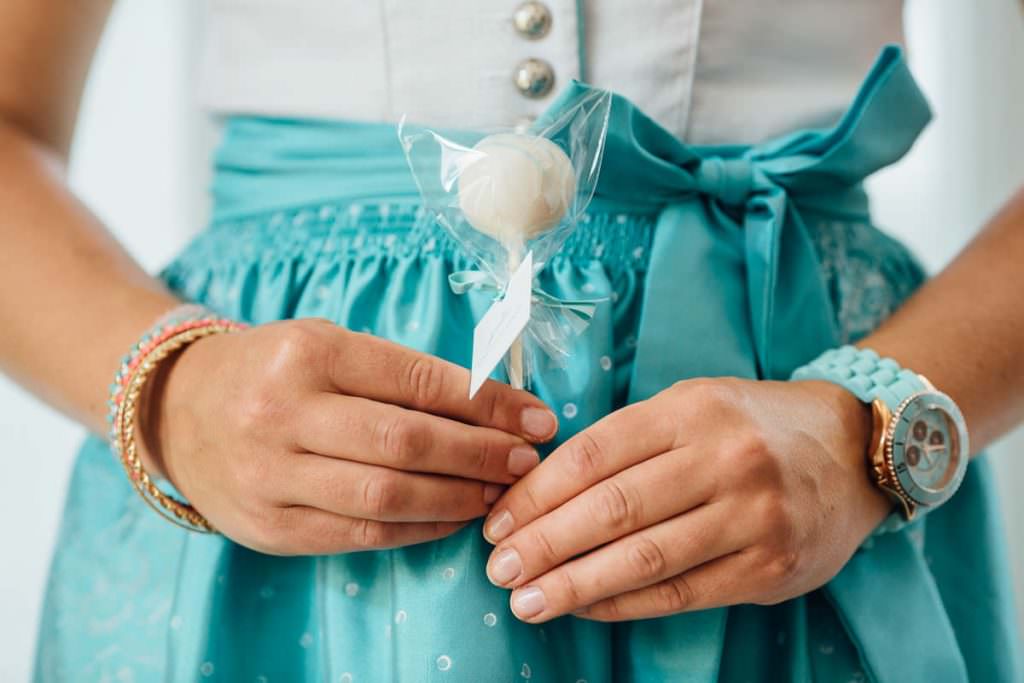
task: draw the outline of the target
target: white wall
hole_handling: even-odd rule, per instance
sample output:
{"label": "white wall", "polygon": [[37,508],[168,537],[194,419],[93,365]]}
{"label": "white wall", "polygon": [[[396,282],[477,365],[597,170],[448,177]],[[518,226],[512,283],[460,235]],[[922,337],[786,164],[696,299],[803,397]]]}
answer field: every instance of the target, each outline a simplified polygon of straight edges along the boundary
{"label": "white wall", "polygon": [[[910,242],[934,269],[949,260],[990,212],[1024,180],[1024,33],[1016,0],[910,0],[908,15],[913,65],[938,112],[938,119],[907,160],[871,183],[881,223]],[[206,158],[211,132],[195,110],[193,82],[195,33],[198,0],[171,3],[160,0],[134,0],[120,2],[100,51],[84,107],[72,167],[72,185],[148,268],[160,266],[201,224],[205,209]],[[0,681],[27,681],[41,596],[68,473],[81,431],[0,378],[0,535],[7,551],[0,577]],[[996,454],[1011,533],[1019,597],[1024,597],[1024,495],[1008,495],[1024,483],[1024,430],[1004,443]]]}

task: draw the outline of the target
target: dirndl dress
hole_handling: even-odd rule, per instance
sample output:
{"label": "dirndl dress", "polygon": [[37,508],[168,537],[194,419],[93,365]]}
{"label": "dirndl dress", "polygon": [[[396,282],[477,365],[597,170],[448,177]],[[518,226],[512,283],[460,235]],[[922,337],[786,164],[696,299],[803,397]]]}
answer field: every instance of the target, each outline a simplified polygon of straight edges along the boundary
{"label": "dirndl dress", "polygon": [[[35,681],[423,682],[834,681],[926,682],[1020,680],[1021,666],[999,516],[988,465],[983,457],[973,462],[961,490],[950,503],[904,530],[879,537],[823,588],[774,606],[744,605],[634,622],[599,623],[568,616],[538,626],[518,622],[508,608],[508,592],[489,584],[483,568],[490,551],[477,522],[442,540],[396,549],[314,557],[272,557],[251,551],[222,537],[190,534],[158,519],[134,493],[106,443],[90,437],[77,457],[48,585],[35,668]],[[588,330],[576,340],[568,369],[541,372],[534,391],[560,414],[559,443],[616,409],[687,377],[725,375],[780,379],[827,347],[862,337],[892,312],[925,278],[906,249],[872,225],[860,181],[905,154],[930,115],[897,47],[883,51],[844,118],[833,129],[804,131],[754,147],[690,148],[616,95],[598,193],[575,233],[539,276],[542,288],[565,299],[604,298]],[[422,209],[393,125],[242,117],[229,120],[215,159],[211,224],[161,274],[179,295],[251,324],[317,315],[468,366],[472,328],[491,302],[485,293],[453,294],[447,274],[473,265]],[[588,86],[574,82],[559,102],[568,102]]]}

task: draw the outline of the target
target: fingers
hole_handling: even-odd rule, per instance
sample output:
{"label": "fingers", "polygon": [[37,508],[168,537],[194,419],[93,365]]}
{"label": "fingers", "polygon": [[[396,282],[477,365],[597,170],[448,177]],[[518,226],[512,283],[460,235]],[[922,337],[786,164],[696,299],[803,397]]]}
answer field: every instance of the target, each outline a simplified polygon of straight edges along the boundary
{"label": "fingers", "polygon": [[298,418],[296,442],[300,449],[329,456],[402,470],[455,476],[470,479],[507,484],[512,483],[539,463],[539,456],[533,447],[520,438],[497,429],[467,425],[453,420],[366,399],[325,392],[315,396]]}
{"label": "fingers", "polygon": [[488,565],[488,577],[498,586],[518,586],[585,552],[631,533],[678,515],[707,501],[713,495],[714,481],[700,461],[700,455],[688,449],[679,449],[638,464],[596,484],[549,513],[522,527],[495,548]]}
{"label": "fingers", "polygon": [[328,372],[336,388],[340,392],[447,417],[466,423],[494,428],[538,442],[548,441],[557,432],[557,418],[536,396],[494,381],[487,381],[473,400],[468,399],[470,373],[466,369],[446,361],[373,336],[338,329],[340,333],[330,356]]}
{"label": "fingers", "polygon": [[683,612],[696,611],[750,602],[748,586],[758,564],[753,553],[737,552],[714,559],[689,571],[644,588],[613,596],[575,612],[578,617],[600,621],[619,621],[651,618]]}
{"label": "fingers", "polygon": [[[513,591],[510,601],[513,612],[521,619],[532,622],[543,621],[625,594],[658,584],[685,573],[720,557],[731,554],[746,546],[748,532],[727,516],[725,504],[711,503],[674,518],[629,535],[579,558],[560,566]],[[663,614],[698,608],[710,599],[722,599],[723,595],[687,594],[661,596]],[[626,607],[625,602],[609,608]]]}
{"label": "fingers", "polygon": [[655,409],[652,401],[644,401],[619,410],[577,434],[558,448],[540,465],[513,486],[492,510],[484,527],[484,536],[492,543],[498,543],[516,530],[554,509],[600,481],[624,469],[679,446],[675,426]]}
{"label": "fingers", "polygon": [[311,507],[339,515],[361,519],[391,522],[466,521],[482,516],[504,489],[498,485],[464,479],[406,472],[388,468],[331,458],[309,453],[288,455],[287,476],[280,484],[281,503]]}
{"label": "fingers", "polygon": [[376,550],[400,547],[439,539],[450,535],[465,526],[466,522],[390,523],[373,520],[349,518],[313,508],[295,506],[279,510],[274,530],[269,535],[266,552],[279,555],[324,555],[367,550]]}

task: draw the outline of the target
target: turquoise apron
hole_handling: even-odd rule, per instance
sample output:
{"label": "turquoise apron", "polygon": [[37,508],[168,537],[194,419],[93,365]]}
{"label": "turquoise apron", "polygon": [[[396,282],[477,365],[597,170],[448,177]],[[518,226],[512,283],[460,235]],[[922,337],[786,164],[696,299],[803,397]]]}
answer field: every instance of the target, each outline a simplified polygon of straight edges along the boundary
{"label": "turquoise apron", "polygon": [[[925,520],[859,551],[825,589],[771,608],[741,606],[608,626],[567,616],[540,628],[514,621],[507,608],[507,593],[488,584],[482,573],[487,550],[476,525],[441,541],[388,551],[317,558],[274,558],[247,551],[222,538],[188,535],[157,519],[134,495],[102,441],[88,441],[76,466],[44,611],[35,679],[49,681],[130,677],[137,681],[466,681],[639,681],[834,680],[841,668],[821,664],[842,659],[846,678],[884,683],[1018,680],[1021,672],[999,515],[987,462],[977,459],[957,497]],[[616,291],[637,302],[638,318],[624,327],[630,355],[618,347],[597,349],[595,339],[619,343],[604,312],[577,342],[581,367],[570,367],[564,379],[542,376],[537,393],[576,401],[561,406],[564,439],[613,405],[605,377],[624,369],[622,402],[642,400],[680,379],[699,376],[786,378],[793,368],[841,341],[830,283],[823,277],[814,241],[818,214],[845,215],[861,226],[869,221],[861,180],[905,154],[929,119],[929,110],[896,47],[884,50],[845,117],[829,130],[807,131],[753,147],[698,148],[685,145],[620,96],[614,98],[606,155],[589,225],[568,241],[563,251],[646,261],[643,281],[624,273]],[[447,269],[470,266],[455,246],[421,226],[410,231],[398,225],[416,213],[419,200],[391,125],[275,120],[244,121],[228,127],[216,164],[213,225],[163,275],[173,290],[254,322],[316,314],[466,362],[471,329],[488,304],[486,296],[457,301],[447,289]],[[553,261],[540,277],[546,291],[586,296],[588,284],[608,282],[594,261],[573,268]],[[588,87],[575,82],[552,107],[551,115]],[[334,225],[373,225],[365,231],[335,231]],[[379,206],[365,216],[362,198]],[[784,622],[795,630],[783,633],[770,624]],[[444,248],[446,260],[426,257]]]}

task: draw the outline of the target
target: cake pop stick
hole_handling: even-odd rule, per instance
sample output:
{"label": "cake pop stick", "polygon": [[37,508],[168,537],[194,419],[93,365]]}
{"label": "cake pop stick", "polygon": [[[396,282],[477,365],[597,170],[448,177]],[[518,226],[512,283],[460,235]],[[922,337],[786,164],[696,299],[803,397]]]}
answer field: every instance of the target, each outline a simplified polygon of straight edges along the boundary
{"label": "cake pop stick", "polygon": [[[510,385],[514,388],[520,389],[524,387],[523,354],[522,340],[521,335],[516,337],[509,350],[508,376]],[[521,238],[504,244],[508,259],[508,271],[510,275],[520,266],[524,249],[524,242]]]}
{"label": "cake pop stick", "polygon": [[[473,149],[477,154],[459,176],[459,204],[466,219],[474,229],[495,239],[503,248],[506,254],[507,278],[519,267],[525,255],[525,245],[531,239],[556,226],[567,212],[575,192],[576,179],[570,159],[555,143],[543,137],[520,134],[499,134],[484,138]],[[516,388],[524,387],[522,339],[517,337],[509,351],[508,365],[509,383]]]}

